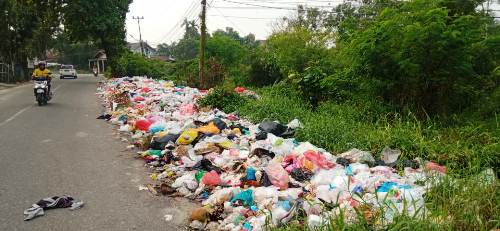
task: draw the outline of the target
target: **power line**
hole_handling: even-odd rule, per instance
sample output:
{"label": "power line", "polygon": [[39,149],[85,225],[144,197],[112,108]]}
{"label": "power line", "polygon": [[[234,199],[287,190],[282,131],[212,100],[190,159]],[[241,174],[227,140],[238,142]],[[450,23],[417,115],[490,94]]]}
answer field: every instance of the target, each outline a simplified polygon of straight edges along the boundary
{"label": "power line", "polygon": [[164,40],[169,37],[173,37],[173,35],[178,35],[180,30],[181,30],[181,27],[180,27],[184,20],[184,19],[191,18],[193,13],[193,12],[197,12],[199,5],[197,4],[197,0],[193,0],[186,10],[185,12],[179,21],[164,35],[158,40],[158,43],[160,43]]}
{"label": "power line", "polygon": [[268,19],[279,19],[281,18],[276,18],[268,17],[270,18],[254,17],[249,17],[237,16],[221,15],[210,15],[208,16],[215,17],[221,17],[232,18],[249,19],[254,19],[258,20],[263,19],[261,20]]}
{"label": "power line", "polygon": [[139,41],[141,49],[141,53],[144,57],[144,48],[142,40],[142,37],[140,25],[140,20],[142,20],[145,18],[142,16],[136,16],[138,17],[133,16],[132,19],[136,19],[138,24],[139,32]]}
{"label": "power line", "polygon": [[[245,31],[240,28],[233,22],[226,17],[219,9],[215,8],[215,10],[219,12],[222,17],[224,17],[224,19],[233,25],[235,29],[239,30],[242,34],[246,34]],[[210,3],[209,6],[211,7]]]}

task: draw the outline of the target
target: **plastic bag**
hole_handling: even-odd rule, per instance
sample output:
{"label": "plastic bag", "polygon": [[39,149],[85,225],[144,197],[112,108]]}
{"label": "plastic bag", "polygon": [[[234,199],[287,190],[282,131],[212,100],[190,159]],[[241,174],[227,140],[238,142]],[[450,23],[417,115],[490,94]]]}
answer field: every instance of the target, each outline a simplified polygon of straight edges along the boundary
{"label": "plastic bag", "polygon": [[288,174],[284,168],[278,163],[274,162],[271,162],[265,169],[265,171],[271,183],[275,186],[283,190],[288,188],[289,178]]}
{"label": "plastic bag", "polygon": [[327,185],[331,183],[336,176],[345,176],[344,171],[344,169],[338,168],[334,169],[326,170],[319,170],[313,177],[311,181],[312,184],[316,186],[323,185]]}
{"label": "plastic bag", "polygon": [[381,159],[382,160],[383,160],[385,164],[390,164],[395,163],[398,159],[398,158],[402,151],[395,149],[394,150],[388,147],[386,147],[382,150]]}
{"label": "plastic bag", "polygon": [[219,128],[212,122],[209,123],[209,124],[198,128],[198,131],[205,134],[219,134],[220,132]]}
{"label": "plastic bag", "polygon": [[179,109],[180,109],[180,113],[181,115],[190,116],[194,114],[196,110],[195,107],[196,106],[192,103],[187,103],[189,104],[185,104],[181,105]]}
{"label": "plastic bag", "polygon": [[270,121],[264,121],[260,123],[258,128],[262,131],[263,131],[267,133],[271,133],[277,136],[281,136],[287,129],[287,127],[276,122]]}
{"label": "plastic bag", "polygon": [[237,194],[229,201],[232,203],[233,203],[237,201],[241,201],[246,206],[253,206],[254,204],[253,190],[252,189],[248,189]]}
{"label": "plastic bag", "polygon": [[297,119],[293,119],[295,120],[290,121],[287,125],[288,128],[292,129],[303,128],[303,124]]}
{"label": "plastic bag", "polygon": [[375,163],[375,161],[374,157],[370,153],[366,151],[362,151],[358,149],[354,148],[350,150],[341,154],[339,156],[347,159],[351,161],[349,162],[355,162],[371,164]]}
{"label": "plastic bag", "polygon": [[316,167],[324,169],[330,169],[334,167],[335,165],[334,163],[327,160],[326,159],[321,153],[308,150],[310,151],[307,151],[303,154],[305,158],[312,162]]}
{"label": "plastic bag", "polygon": [[219,175],[218,175],[216,171],[213,170],[203,175],[202,180],[202,182],[206,185],[216,186],[221,184],[221,179]]}
{"label": "plastic bag", "polygon": [[152,123],[151,122],[147,120],[141,119],[142,120],[137,120],[135,123],[135,128],[142,131],[148,131],[148,130]]}
{"label": "plastic bag", "polygon": [[183,145],[187,145],[191,143],[196,139],[198,135],[198,131],[195,129],[188,129],[184,131],[183,131],[177,140],[177,143]]}

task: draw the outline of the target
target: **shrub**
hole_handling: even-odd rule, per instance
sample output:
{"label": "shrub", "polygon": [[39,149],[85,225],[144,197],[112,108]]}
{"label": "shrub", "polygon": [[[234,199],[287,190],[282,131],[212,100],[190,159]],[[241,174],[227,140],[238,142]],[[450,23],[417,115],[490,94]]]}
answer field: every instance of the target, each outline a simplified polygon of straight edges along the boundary
{"label": "shrub", "polygon": [[205,97],[198,99],[197,104],[203,107],[208,106],[213,108],[217,108],[222,110],[228,113],[236,111],[247,102],[247,98],[243,97],[231,90],[221,87],[217,87],[212,89]]}

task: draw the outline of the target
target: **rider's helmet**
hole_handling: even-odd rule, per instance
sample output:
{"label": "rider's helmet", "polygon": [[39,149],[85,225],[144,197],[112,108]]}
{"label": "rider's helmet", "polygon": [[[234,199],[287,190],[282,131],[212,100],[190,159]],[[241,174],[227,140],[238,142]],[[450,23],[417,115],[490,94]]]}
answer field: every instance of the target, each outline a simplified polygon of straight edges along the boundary
{"label": "rider's helmet", "polygon": [[42,70],[45,69],[46,65],[47,64],[43,61],[40,61],[38,64],[38,68]]}

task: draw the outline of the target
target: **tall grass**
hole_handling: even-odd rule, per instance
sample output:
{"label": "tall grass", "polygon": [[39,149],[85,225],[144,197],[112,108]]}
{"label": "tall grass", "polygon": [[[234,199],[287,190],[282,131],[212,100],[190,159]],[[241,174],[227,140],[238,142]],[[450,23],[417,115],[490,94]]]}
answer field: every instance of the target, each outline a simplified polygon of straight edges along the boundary
{"label": "tall grass", "polygon": [[[297,131],[296,138],[301,141],[308,141],[333,153],[340,153],[353,148],[368,150],[377,157],[385,146],[402,150],[401,158],[413,159],[418,157],[426,160],[430,160],[447,166],[448,174],[444,181],[426,193],[425,198],[426,206],[429,212],[423,217],[418,218],[401,215],[395,218],[393,223],[386,226],[374,226],[362,221],[352,224],[346,223],[342,216],[333,217],[330,224],[320,227],[320,230],[486,230],[500,228],[500,200],[498,174],[500,163],[500,128],[497,118],[484,119],[473,115],[457,115],[448,120],[435,120],[420,121],[411,113],[401,114],[396,112],[389,107],[373,100],[366,100],[362,102],[324,102],[315,109],[301,99],[298,93],[284,84],[280,84],[269,87],[262,88],[257,91],[262,99],[229,103],[231,108],[235,108],[239,114],[257,123],[265,119],[272,119],[285,123],[297,117],[304,125],[303,129]],[[481,177],[481,172],[488,168],[494,169],[493,180],[486,184]],[[303,224],[294,222],[278,229],[283,230],[302,230],[308,228]]]}

